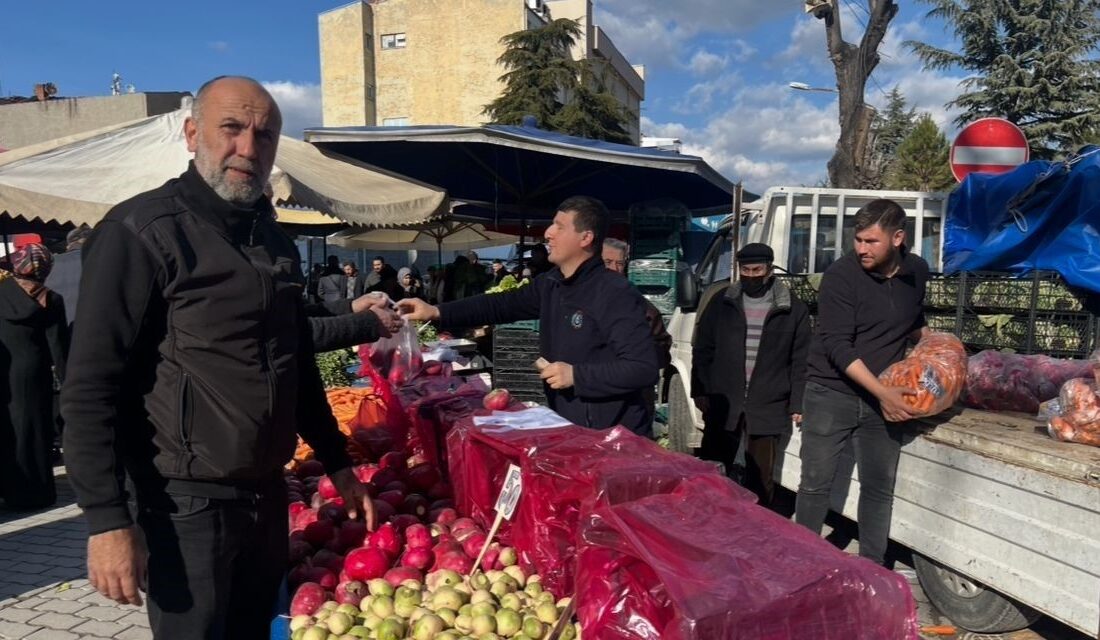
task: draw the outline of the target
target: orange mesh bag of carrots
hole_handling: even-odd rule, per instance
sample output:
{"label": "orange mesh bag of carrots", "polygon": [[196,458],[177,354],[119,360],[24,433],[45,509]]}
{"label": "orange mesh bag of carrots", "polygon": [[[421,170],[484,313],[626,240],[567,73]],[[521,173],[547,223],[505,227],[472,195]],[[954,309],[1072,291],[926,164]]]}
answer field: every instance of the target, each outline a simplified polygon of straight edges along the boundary
{"label": "orange mesh bag of carrots", "polygon": [[964,389],[967,372],[967,358],[964,346],[955,335],[933,332],[922,338],[906,358],[888,367],[878,378],[887,386],[907,388],[917,392],[904,398],[914,417],[924,417],[938,414],[952,406],[958,399]]}
{"label": "orange mesh bag of carrots", "polygon": [[1063,384],[1055,406],[1049,407],[1048,430],[1051,436],[1058,440],[1100,446],[1100,398],[1097,394],[1095,383],[1091,380],[1079,378],[1070,380]]}

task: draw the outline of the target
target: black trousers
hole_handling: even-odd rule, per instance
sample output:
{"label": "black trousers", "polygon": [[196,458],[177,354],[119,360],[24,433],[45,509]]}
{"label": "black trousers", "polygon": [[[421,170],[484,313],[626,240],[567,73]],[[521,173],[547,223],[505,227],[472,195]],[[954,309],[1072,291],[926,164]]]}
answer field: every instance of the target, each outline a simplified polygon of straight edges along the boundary
{"label": "black trousers", "polygon": [[262,492],[230,498],[214,498],[175,494],[163,494],[156,498],[139,498],[139,524],[144,532],[149,552],[148,607],[151,626],[155,640],[265,640],[270,637],[270,626],[280,585],[287,568],[288,556],[288,527],[285,488],[280,479]]}
{"label": "black trousers", "polygon": [[902,440],[900,425],[886,423],[880,413],[857,396],[836,391],[810,381],[805,388],[804,400],[801,453],[801,478],[796,505],[796,521],[819,534],[830,506],[830,496],[841,454],[850,440],[853,447],[860,486],[858,513],[860,555],[883,565],[889,537],[895,482]]}
{"label": "black trousers", "polygon": [[705,429],[699,456],[704,459],[724,463],[728,475],[757,496],[760,505],[769,508],[773,507],[775,491],[774,471],[778,455],[780,435],[748,435],[745,455],[746,467],[743,475],[737,477],[732,473],[737,451],[746,426],[744,414],[742,415],[736,431],[715,428]]}

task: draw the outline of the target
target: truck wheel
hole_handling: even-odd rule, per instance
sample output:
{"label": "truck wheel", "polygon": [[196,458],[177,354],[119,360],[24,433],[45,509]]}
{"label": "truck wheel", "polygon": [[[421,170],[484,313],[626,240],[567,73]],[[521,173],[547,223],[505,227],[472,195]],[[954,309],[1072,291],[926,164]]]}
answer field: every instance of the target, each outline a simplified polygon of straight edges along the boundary
{"label": "truck wheel", "polygon": [[670,379],[668,397],[668,420],[669,448],[674,451],[691,455],[693,451],[691,445],[691,437],[695,428],[691,415],[687,396],[684,390],[680,374],[675,372]]}
{"label": "truck wheel", "polygon": [[922,555],[913,554],[914,567],[921,587],[933,605],[952,622],[969,631],[981,633],[1005,633],[1019,630],[1029,626],[1042,615],[1038,612],[1006,597]]}

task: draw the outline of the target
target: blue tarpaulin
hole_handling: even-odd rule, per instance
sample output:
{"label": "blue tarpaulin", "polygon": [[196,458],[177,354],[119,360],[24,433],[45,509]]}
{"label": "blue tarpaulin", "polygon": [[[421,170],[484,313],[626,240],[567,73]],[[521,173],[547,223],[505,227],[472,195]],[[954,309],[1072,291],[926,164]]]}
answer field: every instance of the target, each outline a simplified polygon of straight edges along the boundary
{"label": "blue tarpaulin", "polygon": [[944,240],[945,272],[992,270],[1024,274],[1035,270],[1056,271],[1071,285],[1100,293],[1100,147],[1090,146],[1065,162],[1033,161],[1002,175],[971,174],[949,198]]}

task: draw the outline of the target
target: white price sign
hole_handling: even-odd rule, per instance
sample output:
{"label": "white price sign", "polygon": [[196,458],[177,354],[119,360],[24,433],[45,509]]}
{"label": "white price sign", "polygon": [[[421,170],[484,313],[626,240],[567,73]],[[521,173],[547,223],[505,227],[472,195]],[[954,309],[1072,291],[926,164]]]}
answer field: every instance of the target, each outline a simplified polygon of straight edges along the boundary
{"label": "white price sign", "polygon": [[514,464],[510,464],[499,496],[495,506],[497,513],[504,518],[510,520],[514,514],[522,489],[521,469]]}

